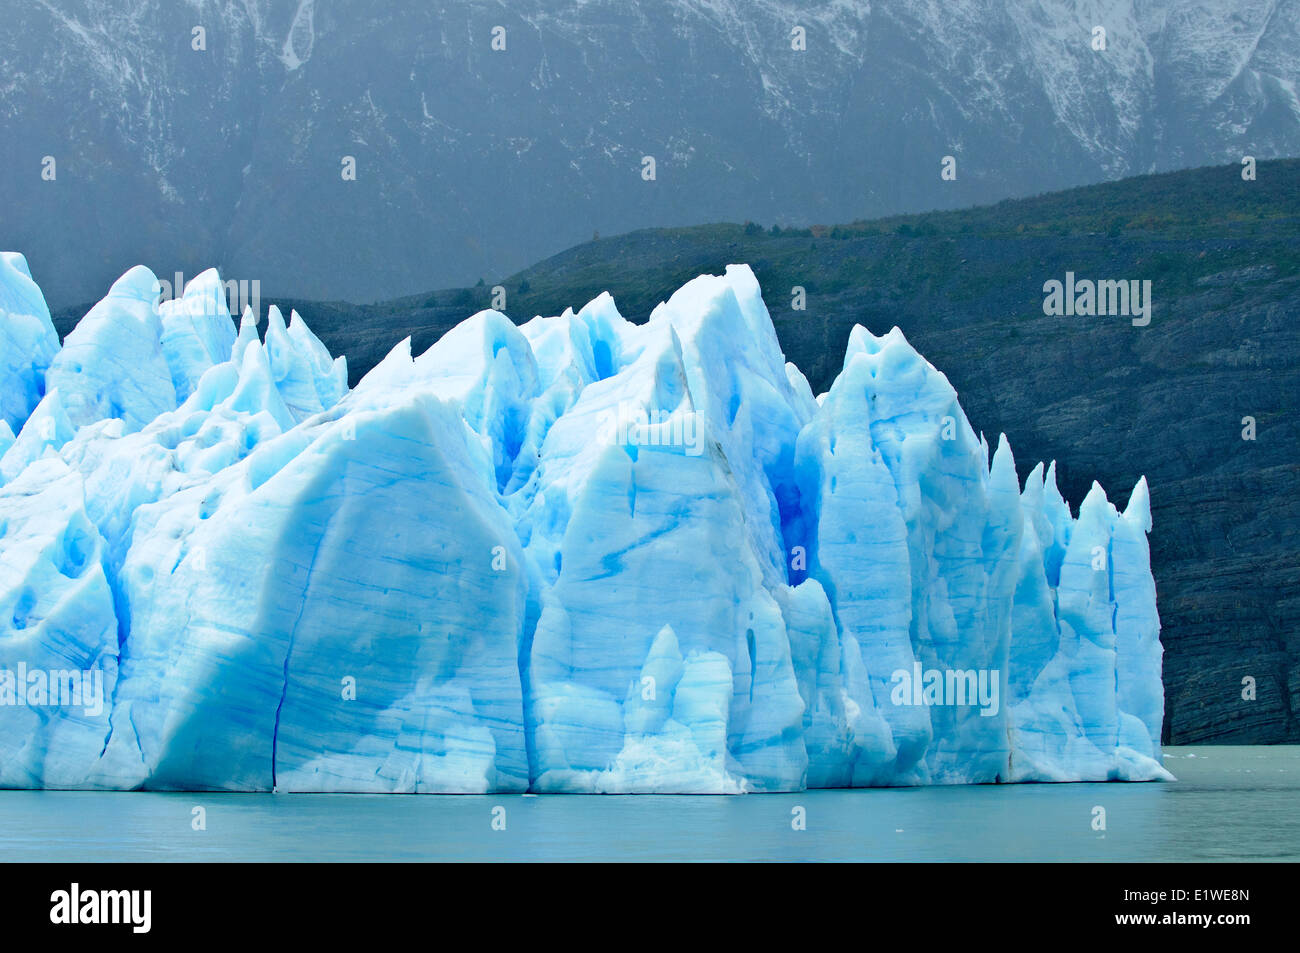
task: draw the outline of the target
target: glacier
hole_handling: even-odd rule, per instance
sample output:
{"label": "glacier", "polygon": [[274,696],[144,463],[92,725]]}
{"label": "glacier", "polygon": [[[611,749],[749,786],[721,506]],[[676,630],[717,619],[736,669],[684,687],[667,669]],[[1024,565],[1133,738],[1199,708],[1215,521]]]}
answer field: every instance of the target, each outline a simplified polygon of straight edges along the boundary
{"label": "glacier", "polygon": [[1033,467],[1021,482],[1005,436],[993,446],[970,426],[951,384],[894,329],[880,336],[854,328],[836,381],[820,396],[784,357],[754,274],[744,265],[690,281],[636,325],[604,293],[581,309],[517,325],[496,310],[475,313],[418,356],[406,338],[350,390],[345,358],[333,358],[296,312],[243,313],[237,332],[215,269],[200,274],[171,302],[147,267],[131,268],[60,344],[23,255],[1,254],[0,272],[0,787],[313,792],[440,792],[739,793],[857,786],[1169,779],[1159,747],[1163,710],[1160,627],[1147,541],[1152,522],[1145,478],[1120,511],[1096,483],[1075,512],[1058,491],[1054,465]]}

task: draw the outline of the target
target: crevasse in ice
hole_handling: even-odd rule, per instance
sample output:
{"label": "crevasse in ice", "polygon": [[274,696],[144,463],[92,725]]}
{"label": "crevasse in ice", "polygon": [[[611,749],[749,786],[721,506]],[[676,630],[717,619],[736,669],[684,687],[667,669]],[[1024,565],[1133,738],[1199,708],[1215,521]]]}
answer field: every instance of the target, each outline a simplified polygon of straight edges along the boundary
{"label": "crevasse in ice", "polygon": [[743,265],[689,282],[639,326],[624,320],[607,294],[580,310],[517,325],[493,310],[471,316],[419,357],[404,340],[356,386],[299,317],[269,309],[264,336],[248,311],[236,335],[215,270],[198,276],[179,299],[159,305],[157,280],[142,266],[127,272],[59,347],[44,300],[20,254],[0,260],[0,787],[416,792],[740,792],[871,785],[1160,778],[1161,644],[1146,536],[1151,527],[1147,485],[1140,481],[1121,513],[1095,484],[1075,515],[1040,465],[1021,484],[1005,437],[993,448],[971,428],[948,381],[894,329],[881,337],[855,327],[835,384],[821,397],[783,356],[753,273]]}

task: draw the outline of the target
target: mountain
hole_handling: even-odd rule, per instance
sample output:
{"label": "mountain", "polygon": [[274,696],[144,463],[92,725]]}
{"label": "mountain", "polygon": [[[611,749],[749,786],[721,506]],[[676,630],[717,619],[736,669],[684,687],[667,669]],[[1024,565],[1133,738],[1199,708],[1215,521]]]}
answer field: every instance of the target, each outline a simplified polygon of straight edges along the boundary
{"label": "mountain", "polygon": [[[0,36],[1,246],[22,248],[58,307],[93,298],[135,261],[192,276],[214,264],[228,277],[260,281],[266,293],[363,301],[501,276],[591,236],[645,227],[752,219],[796,226],[983,203],[1147,172],[1300,154],[1300,0],[964,0],[821,1],[671,0],[645,8],[607,0],[371,4],[356,0],[196,0],[192,3],[43,0],[14,7]],[[942,157],[956,159],[956,180],[940,179]],[[355,181],[342,178],[346,156],[355,159]],[[47,155],[55,160],[53,182],[41,179]],[[642,178],[646,155],[655,158],[655,179]]]}

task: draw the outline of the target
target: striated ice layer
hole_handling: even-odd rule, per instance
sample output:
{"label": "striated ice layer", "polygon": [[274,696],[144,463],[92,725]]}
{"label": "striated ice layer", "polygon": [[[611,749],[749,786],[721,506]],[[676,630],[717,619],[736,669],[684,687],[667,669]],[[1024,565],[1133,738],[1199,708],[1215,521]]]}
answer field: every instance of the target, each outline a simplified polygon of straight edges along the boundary
{"label": "striated ice layer", "polygon": [[216,269],[208,269],[187,284],[180,298],[161,303],[158,308],[162,326],[161,345],[178,401],[183,401],[191,395],[202,376],[209,368],[229,360],[235,337],[224,289]]}
{"label": "striated ice layer", "polygon": [[116,281],[105,298],[98,302],[71,331],[46,372],[46,390],[60,390],[63,409],[76,428],[108,418],[120,419],[127,430],[138,430],[161,413],[176,408],[178,398],[162,345],[162,322],[158,306],[159,283],[148,267],[136,266]]}
{"label": "striated ice layer", "polygon": [[3,251],[0,255],[0,426],[0,452],[24,423],[45,393],[45,375],[60,345],[43,294],[32,278],[24,255]]}
{"label": "striated ice layer", "polygon": [[0,489],[0,705],[0,787],[92,788],[109,726],[111,697],[117,683],[120,657],[119,632],[112,593],[104,567],[104,541],[85,510],[80,476],[55,456],[33,463],[15,480]]}
{"label": "striated ice layer", "polygon": [[1163,711],[1158,613],[1146,539],[1152,524],[1145,480],[1120,513],[1095,484],[1075,515],[1057,490],[1054,467],[1035,467],[1021,484],[1005,437],[993,448],[972,429],[949,382],[894,329],[881,337],[855,327],[834,386],[818,398],[782,354],[753,273],[742,266],[689,282],[639,326],[624,320],[607,294],[575,312],[516,325],[495,310],[473,315],[418,357],[404,340],[350,392],[343,358],[334,359],[296,313],[244,314],[236,335],[215,270],[199,275],[178,300],[162,304],[148,269],[130,270],[58,348],[40,294],[19,255],[1,258],[0,465],[0,786],[26,787],[413,792],[559,791],[732,793],[850,786],[1168,778],[1158,750]]}

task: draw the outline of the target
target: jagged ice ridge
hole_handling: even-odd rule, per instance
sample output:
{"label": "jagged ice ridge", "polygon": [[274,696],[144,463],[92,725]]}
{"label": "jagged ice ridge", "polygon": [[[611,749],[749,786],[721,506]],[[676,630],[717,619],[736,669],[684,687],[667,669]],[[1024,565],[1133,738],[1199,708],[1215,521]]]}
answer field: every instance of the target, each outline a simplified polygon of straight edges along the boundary
{"label": "jagged ice ridge", "polygon": [[[744,265],[690,281],[639,326],[625,320],[605,293],[580,310],[516,325],[495,310],[473,315],[416,358],[405,339],[351,391],[343,358],[334,359],[298,316],[269,308],[264,340],[247,311],[236,335],[215,270],[196,277],[177,300],[160,303],[157,279],[143,266],[127,272],[59,345],[43,296],[20,254],[0,256],[0,787],[415,792],[740,792],[847,786],[1161,778],[1161,642],[1147,543],[1151,513],[1144,479],[1120,513],[1095,483],[1075,516],[1057,489],[1053,467],[1035,466],[1021,487],[1005,437],[994,450],[972,430],[948,381],[894,329],[880,337],[855,327],[834,386],[820,397],[781,352],[754,274]],[[54,704],[17,678],[21,672],[88,672],[102,684],[103,705]]]}

